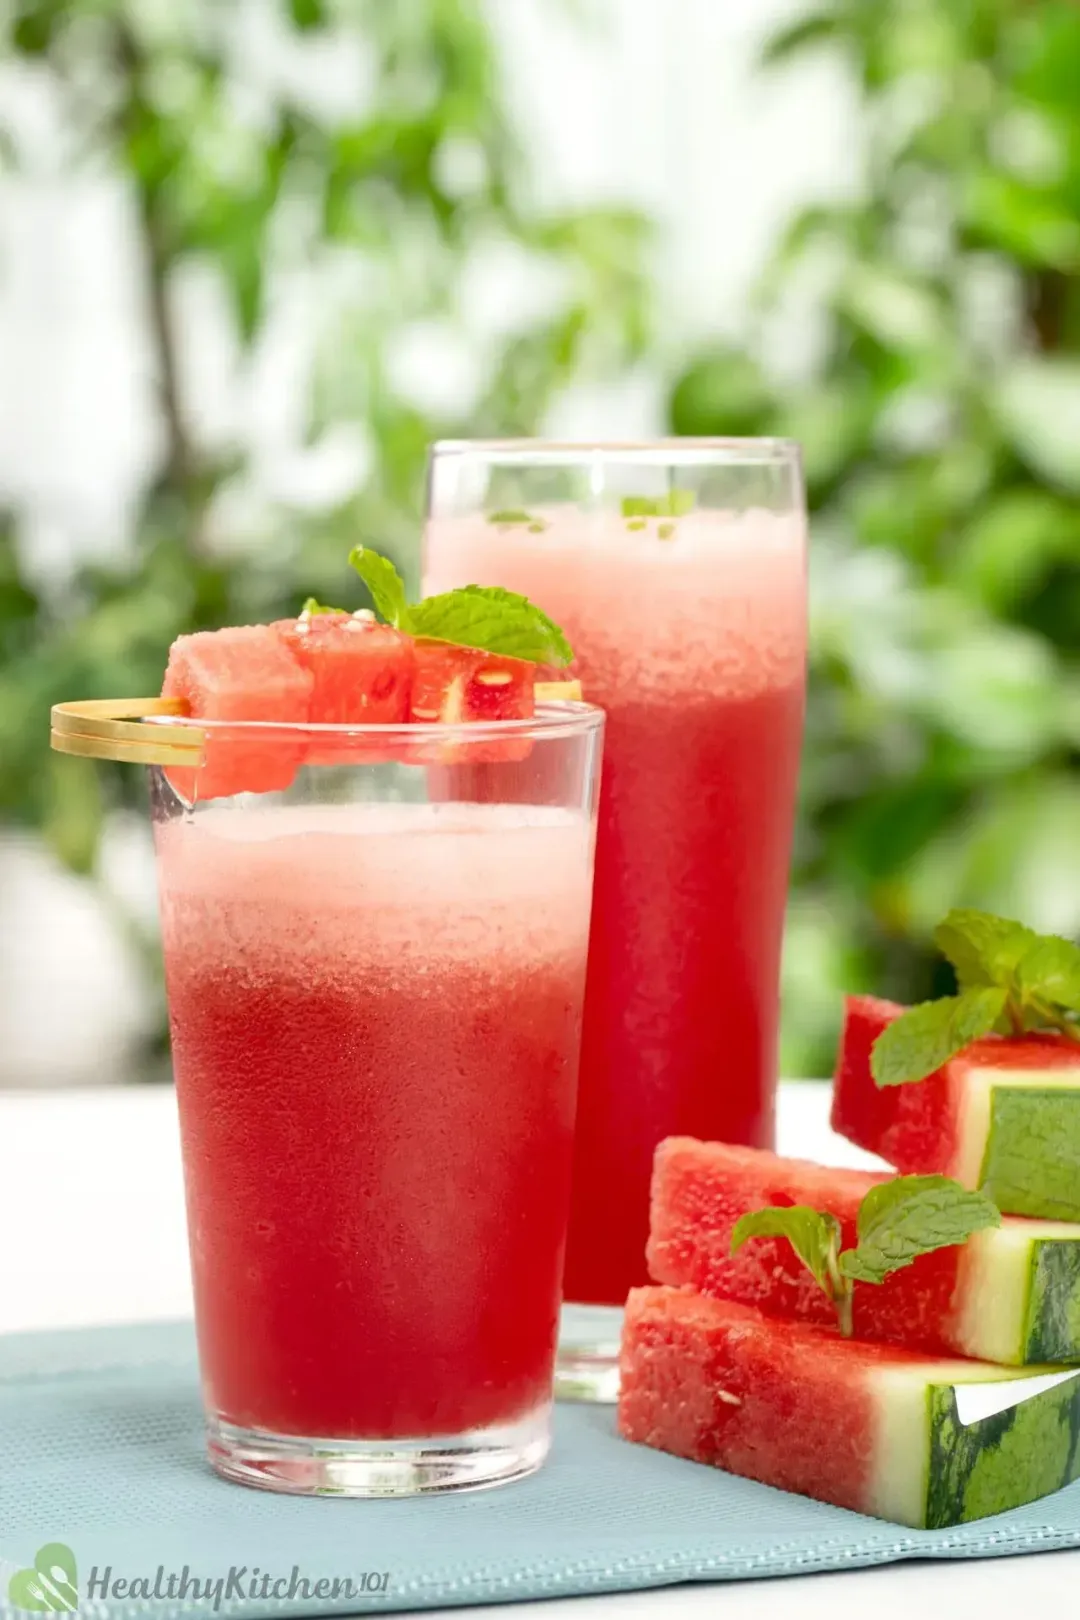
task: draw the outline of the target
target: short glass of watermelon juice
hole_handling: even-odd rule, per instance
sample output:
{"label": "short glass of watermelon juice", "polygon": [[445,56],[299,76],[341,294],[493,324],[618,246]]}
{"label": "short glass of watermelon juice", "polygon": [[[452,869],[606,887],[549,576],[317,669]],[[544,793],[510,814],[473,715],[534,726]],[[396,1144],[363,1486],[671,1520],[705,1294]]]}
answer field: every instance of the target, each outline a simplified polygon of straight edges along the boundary
{"label": "short glass of watermelon juice", "polygon": [[[465,725],[313,726],[198,722],[215,797],[200,797],[199,770],[153,767],[151,783],[169,1010],[181,1129],[197,1331],[211,1462],[231,1480],[296,1494],[399,1495],[494,1485],[532,1472],[546,1456],[569,1190],[603,715],[587,704],[550,702],[529,719]],[[244,781],[277,784],[275,791],[240,792]]]}

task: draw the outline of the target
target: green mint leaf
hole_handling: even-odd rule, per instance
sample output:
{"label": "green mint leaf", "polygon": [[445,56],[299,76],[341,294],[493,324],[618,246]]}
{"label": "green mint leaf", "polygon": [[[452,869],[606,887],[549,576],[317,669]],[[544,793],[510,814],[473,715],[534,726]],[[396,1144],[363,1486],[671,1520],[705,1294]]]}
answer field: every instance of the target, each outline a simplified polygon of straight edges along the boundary
{"label": "green mint leaf", "polygon": [[975,987],[1008,985],[1020,960],[1040,936],[1018,922],[973,909],[953,909],[933,933],[939,948],[954,966],[961,991]]}
{"label": "green mint leaf", "polygon": [[621,500],[621,513],[625,518],[677,517],[684,516],[694,508],[696,498],[693,491],[682,489],[673,489],[663,495],[655,497],[630,495]]}
{"label": "green mint leaf", "polygon": [[487,521],[494,525],[509,525],[526,524],[536,521],[531,513],[524,509],[512,508],[508,509],[501,509],[487,515]]}
{"label": "green mint leaf", "polygon": [[425,599],[408,610],[407,629],[414,635],[438,639],[528,661],[563,666],[571,663],[574,654],[562,630],[528,598],[501,588],[471,585]]}
{"label": "green mint leaf", "polygon": [[831,1298],[830,1273],[830,1257],[834,1260],[841,1233],[840,1224],[834,1215],[801,1204],[787,1207],[767,1207],[743,1215],[733,1228],[730,1251],[733,1256],[747,1240],[756,1237],[782,1237],[787,1239],[798,1257]]}
{"label": "green mint leaf", "polygon": [[878,1087],[924,1080],[974,1040],[992,1032],[1005,1009],[1009,994],[1005,988],[984,987],[965,990],[960,995],[918,1005],[909,1009],[887,1026],[875,1042],[871,1054],[871,1073]]}
{"label": "green mint leaf", "polygon": [[1021,957],[1016,970],[1017,985],[1025,1001],[1035,999],[1066,1011],[1080,1011],[1080,946],[1069,940],[1055,936],[1040,936]]}
{"label": "green mint leaf", "polygon": [[998,1208],[981,1192],[967,1190],[949,1178],[937,1175],[897,1177],[873,1187],[862,1201],[857,1215],[858,1247],[839,1256],[842,1274],[857,1281],[879,1284],[891,1273],[908,1265],[921,1255],[943,1247],[964,1243],[974,1232],[1002,1224]]}
{"label": "green mint leaf", "polygon": [[309,617],[323,615],[334,615],[346,613],[347,610],[322,604],[313,597],[308,597],[304,603],[301,616]]}
{"label": "green mint leaf", "polygon": [[411,630],[411,610],[408,606],[402,579],[393,563],[369,547],[357,546],[350,554],[349,561],[369,590],[375,610],[387,623],[406,631]]}

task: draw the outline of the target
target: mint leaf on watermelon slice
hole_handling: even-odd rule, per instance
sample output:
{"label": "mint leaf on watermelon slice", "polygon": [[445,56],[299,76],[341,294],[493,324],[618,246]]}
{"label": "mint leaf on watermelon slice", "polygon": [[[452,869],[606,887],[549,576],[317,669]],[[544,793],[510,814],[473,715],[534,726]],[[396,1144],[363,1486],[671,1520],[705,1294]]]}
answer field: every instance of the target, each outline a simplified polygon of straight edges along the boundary
{"label": "mint leaf on watermelon slice", "polygon": [[315,597],[308,597],[304,602],[301,612],[301,617],[306,617],[347,615],[347,610],[322,604]]}
{"label": "mint leaf on watermelon slice", "polygon": [[369,590],[376,612],[391,626],[407,632],[412,631],[408,619],[410,613],[403,580],[392,561],[368,547],[356,546],[350,554],[349,561]]}
{"label": "mint leaf on watermelon slice", "polygon": [[985,1194],[963,1188],[955,1180],[939,1175],[900,1176],[869,1189],[857,1213],[858,1247],[840,1255],[841,1271],[854,1280],[880,1284],[888,1274],[911,1264],[920,1255],[965,1242],[975,1232],[1002,1224],[999,1210]]}
{"label": "mint leaf on watermelon slice", "polygon": [[920,1004],[909,1009],[889,1025],[875,1041],[871,1054],[871,1073],[878,1087],[908,1083],[925,1079],[973,1041],[994,1031],[1007,1006],[1009,993],[1003,988],[988,986],[964,990],[957,996]]}
{"label": "mint leaf on watermelon slice", "polygon": [[878,1087],[920,1081],[934,1073],[972,1041],[994,1033],[1018,1035],[1037,1030],[1052,1030],[1080,1043],[1080,945],[1053,935],[1039,935],[1022,923],[973,909],[952,909],[934,931],[935,941],[956,972],[960,994],[915,1006],[889,1024],[874,1043],[869,1067]]}
{"label": "mint leaf on watermelon slice", "polygon": [[730,1253],[734,1255],[748,1239],[755,1237],[782,1237],[787,1239],[798,1257],[825,1291],[831,1293],[830,1278],[833,1271],[841,1233],[839,1220],[833,1215],[802,1204],[778,1207],[768,1207],[747,1213],[738,1220],[732,1232]]}
{"label": "mint leaf on watermelon slice", "polygon": [[891,1273],[912,1263],[922,1254],[964,1242],[977,1231],[1000,1224],[1002,1218],[995,1204],[982,1193],[968,1191],[950,1178],[935,1175],[897,1177],[872,1187],[862,1200],[856,1216],[857,1247],[841,1251],[842,1227],[836,1215],[805,1205],[764,1208],[744,1214],[733,1228],[730,1251],[733,1256],[745,1241],[757,1237],[785,1237],[835,1307],[841,1336],[852,1337],[854,1283],[882,1284]]}
{"label": "mint leaf on watermelon slice", "polygon": [[988,986],[1007,986],[1021,959],[1040,937],[1034,931],[1017,922],[973,909],[952,909],[934,931],[935,942],[955,969],[960,989]]}

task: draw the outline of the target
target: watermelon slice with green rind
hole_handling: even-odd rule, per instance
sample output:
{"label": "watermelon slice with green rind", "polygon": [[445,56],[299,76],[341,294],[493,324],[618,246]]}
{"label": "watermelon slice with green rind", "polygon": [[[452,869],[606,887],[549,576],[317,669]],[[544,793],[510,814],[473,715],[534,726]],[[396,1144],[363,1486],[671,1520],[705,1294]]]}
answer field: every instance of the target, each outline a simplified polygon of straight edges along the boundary
{"label": "watermelon slice with green rind", "polygon": [[[659,1145],[655,1160],[647,1257],[650,1276],[660,1283],[692,1287],[715,1297],[758,1307],[766,1314],[826,1327],[837,1324],[834,1306],[784,1239],[754,1238],[731,1255],[731,1235],[740,1216],[766,1206],[808,1205],[840,1219],[843,1249],[857,1246],[856,1213],[868,1190],[889,1177],[881,1173],[832,1168],[755,1149],[672,1137]],[[1080,1225],[1005,1217],[1001,1226],[975,1233],[967,1242],[926,1253],[879,1284],[855,1282],[853,1304],[854,1335],[936,1354],[955,1354],[1012,1364],[1080,1361]]]}
{"label": "watermelon slice with green rind", "polygon": [[848,999],[833,1091],[832,1126],[841,1134],[907,1173],[941,1173],[987,1193],[1004,1213],[1080,1222],[1080,1044],[1060,1035],[1031,1035],[1019,1039],[991,1037],[973,1043],[925,1080],[878,1088],[869,1067],[873,1044],[882,1030],[906,1009],[895,1003],[859,995]]}
{"label": "watermelon slice with green rind", "polygon": [[1080,1475],[1080,1370],[1016,1369],[962,1359],[932,1358],[903,1349],[842,1339],[835,1332],[766,1317],[750,1307],[710,1298],[691,1290],[656,1287],[631,1290],[625,1315],[620,1364],[619,1430],[623,1437],[783,1489],[915,1528],[944,1528],[997,1514],[1050,1494]]}

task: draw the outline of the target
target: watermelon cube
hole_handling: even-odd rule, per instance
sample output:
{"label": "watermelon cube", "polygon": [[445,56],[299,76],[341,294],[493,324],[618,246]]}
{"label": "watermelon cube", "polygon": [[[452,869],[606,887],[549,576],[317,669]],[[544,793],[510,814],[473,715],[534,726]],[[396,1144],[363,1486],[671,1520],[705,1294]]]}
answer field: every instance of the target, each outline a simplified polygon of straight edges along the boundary
{"label": "watermelon cube", "polygon": [[313,682],[310,715],[312,724],[401,724],[409,719],[414,644],[410,637],[363,614],[324,613],[279,622],[273,626],[298,664],[310,673]]}
{"label": "watermelon cube", "polygon": [[833,1093],[832,1125],[839,1133],[907,1173],[944,1173],[972,1188],[980,1188],[1006,1213],[1080,1222],[1080,1045],[1063,1037],[1039,1034],[1020,1038],[991,1037],[975,1042],[923,1081],[885,1087],[876,1086],[870,1070],[871,1049],[880,1032],[906,1009],[896,1004],[867,996],[848,999]]}
{"label": "watermelon cube", "polygon": [[[650,1275],[659,1283],[691,1287],[714,1297],[755,1306],[768,1315],[831,1328],[837,1322],[834,1307],[784,1239],[755,1238],[730,1254],[731,1233],[742,1214],[764,1207],[803,1204],[837,1215],[843,1229],[842,1248],[856,1246],[856,1210],[870,1188],[887,1178],[885,1174],[830,1168],[760,1150],[672,1137],[659,1145],[655,1161],[647,1258]],[[1080,1225],[1006,1217],[1001,1227],[978,1232],[967,1242],[923,1255],[878,1285],[856,1282],[852,1301],[856,1337],[900,1345],[936,1354],[954,1354],[1015,1365],[1080,1361]]]}
{"label": "watermelon cube", "polygon": [[830,1330],[768,1318],[754,1309],[685,1290],[650,1286],[631,1291],[626,1310],[620,1358],[619,1431],[624,1438],[825,1502],[913,1527],[940,1528],[987,1517],[1047,1495],[1080,1475],[1080,1449],[1073,1443],[1080,1424],[1080,1370],[1031,1373],[963,1359],[935,1359],[907,1350],[843,1339]]}
{"label": "watermelon cube", "polygon": [[[299,666],[278,634],[270,626],[248,626],[180,636],[171,647],[161,695],[185,702],[190,717],[218,722],[247,721],[307,723],[313,686],[311,673]],[[306,745],[282,731],[256,739],[236,733],[207,736],[203,764],[197,771],[173,767],[166,773],[175,789],[190,802],[248,792],[283,790],[291,784]]]}
{"label": "watermelon cube", "polygon": [[[415,660],[410,719],[419,723],[460,724],[532,719],[534,715],[536,666],[529,662],[421,637],[415,643]],[[504,762],[528,758],[531,747],[528,737],[495,741],[443,744],[435,751],[442,762]]]}
{"label": "watermelon cube", "polygon": [[[408,722],[414,660],[413,639],[390,626],[377,623],[371,613],[356,614],[334,613],[306,614],[295,620],[279,621],[273,626],[298,664],[310,673],[313,683],[310,718],[314,725],[393,725]],[[377,762],[396,757],[396,750],[385,744],[374,744],[370,736],[312,737],[304,761],[310,765],[326,765]]]}

